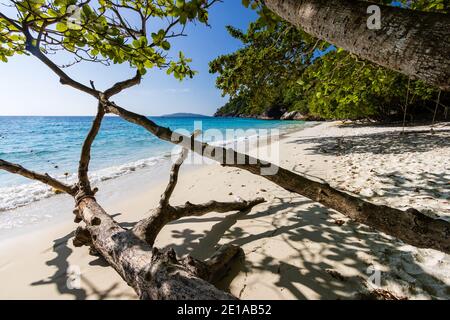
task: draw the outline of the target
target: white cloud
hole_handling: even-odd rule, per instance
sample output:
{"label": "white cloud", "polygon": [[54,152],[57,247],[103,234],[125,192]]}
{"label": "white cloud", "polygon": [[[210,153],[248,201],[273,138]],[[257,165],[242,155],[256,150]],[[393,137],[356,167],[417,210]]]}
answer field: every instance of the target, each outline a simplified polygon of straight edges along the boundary
{"label": "white cloud", "polygon": [[165,92],[172,93],[189,93],[191,91],[190,88],[177,88],[179,89],[173,88],[169,88],[165,90]]}

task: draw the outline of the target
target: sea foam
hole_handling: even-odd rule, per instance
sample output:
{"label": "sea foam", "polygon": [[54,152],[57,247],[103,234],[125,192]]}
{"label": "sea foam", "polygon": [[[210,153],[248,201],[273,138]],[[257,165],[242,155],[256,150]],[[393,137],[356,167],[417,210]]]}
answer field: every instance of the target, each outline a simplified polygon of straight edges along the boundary
{"label": "sea foam", "polygon": [[[0,212],[14,209],[31,204],[32,203],[56,195],[55,191],[50,187],[39,182],[33,182],[10,187],[0,188]],[[166,154],[161,156],[138,160],[124,164],[94,171],[89,175],[92,184],[95,185],[105,181],[117,178],[131,173],[139,169],[151,167],[168,160],[168,155]],[[61,181],[69,185],[75,183],[77,176],[74,174],[63,176],[56,177]]]}

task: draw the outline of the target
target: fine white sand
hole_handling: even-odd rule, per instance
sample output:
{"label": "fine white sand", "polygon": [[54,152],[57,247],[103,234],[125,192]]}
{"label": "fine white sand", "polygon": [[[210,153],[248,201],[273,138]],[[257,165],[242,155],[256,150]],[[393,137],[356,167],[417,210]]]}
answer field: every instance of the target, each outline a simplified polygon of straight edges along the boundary
{"label": "fine white sand", "polygon": [[[369,290],[381,288],[397,296],[412,299],[450,299],[450,256],[431,249],[419,249],[402,243],[369,227],[349,221],[346,217],[306,198],[288,192],[262,178],[238,169],[226,168],[213,164],[194,169],[184,166],[171,203],[204,202],[212,199],[230,200],[240,197],[246,199],[262,196],[268,201],[256,207],[249,213],[209,214],[203,217],[186,218],[166,226],[157,240],[157,247],[173,246],[179,255],[190,254],[198,258],[207,258],[220,244],[231,243],[242,246],[246,255],[218,285],[243,299],[350,299]],[[337,122],[328,122],[308,129],[287,134],[280,140],[280,165],[308,176],[323,179],[338,188],[356,193],[369,200],[403,209],[414,207],[428,214],[446,219],[450,219],[450,128],[442,125],[436,129],[437,133],[413,133],[400,135],[401,128],[393,127],[341,125]],[[89,256],[87,248],[74,248],[71,241],[75,227],[70,212],[70,201],[60,198],[39,204],[50,216],[60,213],[62,218],[55,224],[35,226],[24,234],[4,239],[0,244],[0,299],[135,299],[135,294],[101,258]],[[126,227],[143,217],[147,210],[155,206],[165,186],[165,181],[145,181],[137,172],[126,178],[117,179],[111,191],[100,193],[98,201]],[[70,289],[67,285],[67,271],[81,271],[81,289]],[[406,130],[429,130],[429,127],[414,127]],[[161,172],[162,179],[167,179],[168,172]],[[26,207],[20,210],[33,210]]]}

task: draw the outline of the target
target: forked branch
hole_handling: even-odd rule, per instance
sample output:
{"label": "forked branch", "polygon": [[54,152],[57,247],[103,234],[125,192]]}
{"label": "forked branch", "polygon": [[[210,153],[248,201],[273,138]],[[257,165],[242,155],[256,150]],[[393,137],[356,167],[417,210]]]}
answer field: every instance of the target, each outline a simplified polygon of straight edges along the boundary
{"label": "forked branch", "polygon": [[[231,211],[242,211],[249,210],[255,206],[265,201],[262,197],[250,201],[240,200],[232,202],[220,202],[212,200],[206,203],[200,204],[193,204],[187,201],[185,205],[177,206],[171,206],[169,202],[178,181],[178,176],[180,168],[189,153],[189,149],[183,148],[179,156],[171,168],[170,178],[166,189],[162,195],[158,208],[152,210],[150,216],[138,222],[132,231],[139,238],[145,241],[152,247],[157,236],[164,226],[169,223],[184,217],[193,216],[201,216],[211,212],[223,213]],[[190,138],[185,138],[193,145],[196,137],[201,131],[195,131]]]}
{"label": "forked branch", "polygon": [[[178,181],[178,177],[181,166],[186,159],[189,153],[189,149],[183,148],[177,159],[172,166],[169,180],[168,184],[164,192],[161,197],[159,205],[162,209],[169,205],[169,201]],[[190,141],[193,141],[202,131],[198,130],[191,135]]]}

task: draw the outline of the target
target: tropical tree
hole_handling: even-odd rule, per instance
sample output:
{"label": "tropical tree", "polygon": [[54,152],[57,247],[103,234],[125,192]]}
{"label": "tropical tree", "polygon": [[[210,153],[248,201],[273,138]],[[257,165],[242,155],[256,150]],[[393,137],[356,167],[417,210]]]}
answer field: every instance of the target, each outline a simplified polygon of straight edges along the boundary
{"label": "tropical tree", "polygon": [[[418,118],[422,120],[426,117],[431,118],[436,105],[436,99],[440,94],[439,90],[419,80],[411,80],[407,77],[397,72],[386,69],[368,61],[360,59],[342,49],[334,50],[319,58],[311,65],[291,88],[289,98],[293,104],[293,109],[305,107],[310,114],[327,119],[374,119],[380,121],[400,120],[407,114],[411,119]],[[441,100],[447,99],[447,94],[443,92]]]}
{"label": "tropical tree", "polygon": [[[423,5],[426,1],[417,1],[405,7],[377,4],[363,1],[343,0],[330,1],[324,0],[256,0],[264,5],[274,13],[313,36],[328,42],[360,57],[392,70],[398,71],[414,79],[420,79],[443,90],[450,90],[450,34],[450,15],[432,11],[422,12],[415,10],[415,5]],[[373,28],[367,25],[372,9],[380,16],[380,25]],[[443,1],[433,2],[428,8],[433,9],[441,9],[446,6]],[[393,1],[382,1],[389,4]]]}
{"label": "tropical tree", "polygon": [[[74,185],[68,185],[46,174],[40,174],[4,160],[0,160],[0,169],[42,182],[57,190],[71,195],[75,200],[75,222],[84,224],[77,228],[74,242],[76,246],[88,245],[94,253],[101,254],[142,299],[229,299],[234,297],[219,290],[208,282],[233,257],[239,252],[239,248],[232,246],[223,247],[215,256],[204,262],[189,257],[179,261],[172,250],[161,251],[153,247],[154,240],[163,226],[172,221],[188,215],[202,215],[212,211],[221,212],[248,209],[263,201],[262,199],[226,203],[213,201],[198,205],[170,206],[169,201],[177,182],[179,168],[188,154],[185,148],[172,168],[169,183],[157,208],[147,217],[138,222],[134,228],[125,230],[96,202],[95,195],[98,190],[91,186],[88,174],[92,144],[100,129],[105,113],[116,113],[130,121],[151,126],[150,132],[160,135],[168,134],[170,140],[173,134],[167,129],[158,127],[143,116],[133,114],[115,105],[110,98],[124,90],[138,84],[148,69],[155,67],[165,69],[177,79],[195,75],[188,65],[189,61],[180,51],[177,60],[171,59],[168,53],[171,39],[184,34],[186,24],[196,21],[207,24],[208,9],[216,0],[207,1],[201,0],[184,1],[160,0],[154,1],[100,0],[94,4],[89,1],[63,0],[48,1],[40,0],[12,1],[5,12],[13,12],[12,16],[0,11],[1,59],[7,63],[8,57],[18,54],[34,55],[60,77],[60,82],[94,97],[97,101],[97,114],[83,144],[78,169],[78,182]],[[64,52],[73,56],[72,64],[85,61],[109,64],[127,63],[136,70],[135,75],[104,90],[98,90],[92,80],[89,86],[78,82],[48,57],[50,53]],[[162,26],[151,31],[150,26]]]}
{"label": "tropical tree", "polygon": [[210,73],[217,73],[216,86],[221,89],[224,95],[229,95],[233,98],[239,97],[239,101],[246,101],[245,105],[235,110],[231,114],[237,114],[258,115],[263,113],[273,106],[280,108],[284,105],[283,100],[286,90],[299,79],[304,70],[310,64],[318,44],[316,40],[287,23],[279,22],[272,28],[268,28],[260,23],[256,22],[251,24],[245,33],[231,26],[226,27],[232,37],[239,40],[244,44],[242,48],[231,54],[221,56],[210,62]]}
{"label": "tropical tree", "polygon": [[[264,7],[255,6],[260,12],[261,18],[250,26],[245,32],[229,27],[231,36],[242,41],[244,48],[218,58],[211,62],[210,71],[218,74],[216,85],[224,94],[229,94],[231,98],[227,104],[218,110],[217,115],[230,115],[253,116],[265,114],[268,110],[279,109],[278,116],[285,111],[298,111],[304,116],[326,119],[353,119],[370,118],[378,120],[398,120],[407,114],[412,120],[414,116],[431,117],[436,111],[436,98],[441,97],[437,104],[446,107],[449,96],[446,92],[440,93],[438,89],[419,80],[414,80],[400,73],[378,65],[313,37],[285,22]],[[412,6],[409,1],[396,2],[421,11],[433,10],[447,14],[448,8],[439,0],[423,2],[415,2]],[[281,73],[274,70],[279,66],[285,66]],[[297,50],[296,54],[292,55],[293,48]]]}
{"label": "tropical tree", "polygon": [[[161,127],[146,117],[127,110],[112,101],[113,96],[139,83],[146,70],[154,67],[163,68],[178,79],[195,74],[188,66],[189,61],[181,52],[176,60],[171,59],[167,52],[172,38],[182,34],[186,24],[195,21],[207,23],[208,9],[216,0],[207,1],[203,0],[101,0],[97,2],[70,0],[10,0],[11,7],[0,12],[1,55],[3,62],[16,53],[35,56],[60,78],[60,82],[95,98],[97,103],[97,112],[82,147],[78,171],[78,182],[73,185],[68,185],[44,173],[38,173],[5,160],[0,160],[0,169],[42,182],[73,197],[75,201],[75,223],[82,223],[77,229],[74,241],[75,246],[87,245],[104,258],[136,292],[143,299],[233,299],[233,296],[217,289],[210,282],[241,250],[235,246],[224,246],[208,260],[200,261],[190,257],[178,259],[173,249],[161,250],[154,247],[154,241],[163,226],[171,221],[187,216],[199,216],[209,212],[223,212],[249,209],[265,200],[259,198],[247,201],[227,202],[212,201],[202,204],[187,203],[182,206],[171,206],[170,199],[178,180],[179,169],[186,157],[188,149],[215,160],[224,165],[243,169],[263,177],[290,191],[298,193],[339,211],[355,220],[369,225],[419,247],[430,247],[450,253],[450,226],[448,222],[433,219],[413,209],[406,211],[376,205],[335,189],[325,183],[314,181],[283,168],[222,147],[211,146],[196,139],[197,131],[188,137],[173,132],[168,128]],[[123,119],[140,126],[161,139],[179,145],[184,148],[171,170],[169,182],[157,208],[130,229],[123,228],[97,202],[95,195],[98,190],[91,186],[88,174],[92,144],[101,128],[102,122],[106,113],[117,115]],[[96,88],[94,81],[84,84],[76,80],[48,57],[51,52],[64,52],[72,55],[75,63],[84,61],[106,63],[128,63],[135,71],[135,75],[106,89]],[[263,175],[264,168],[272,166],[272,175]]]}

